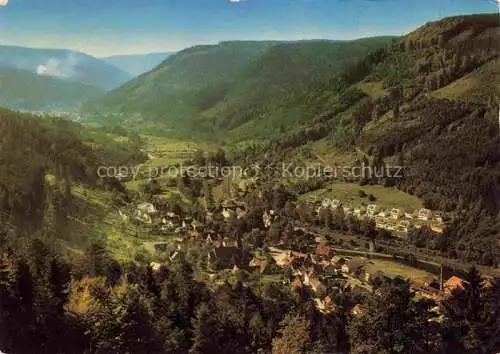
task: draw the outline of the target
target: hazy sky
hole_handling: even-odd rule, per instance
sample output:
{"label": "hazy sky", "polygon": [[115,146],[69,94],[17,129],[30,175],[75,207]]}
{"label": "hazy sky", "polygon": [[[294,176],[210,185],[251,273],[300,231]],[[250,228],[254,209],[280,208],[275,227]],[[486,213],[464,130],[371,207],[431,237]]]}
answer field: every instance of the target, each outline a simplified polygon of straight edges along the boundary
{"label": "hazy sky", "polygon": [[316,38],[339,39],[349,39],[374,35],[403,34],[428,21],[451,15],[498,11],[494,0],[8,0],[0,0],[0,44],[80,50],[96,56],[103,56],[115,54],[175,51],[195,44],[214,43],[222,40],[241,39],[287,39],[291,40]]}

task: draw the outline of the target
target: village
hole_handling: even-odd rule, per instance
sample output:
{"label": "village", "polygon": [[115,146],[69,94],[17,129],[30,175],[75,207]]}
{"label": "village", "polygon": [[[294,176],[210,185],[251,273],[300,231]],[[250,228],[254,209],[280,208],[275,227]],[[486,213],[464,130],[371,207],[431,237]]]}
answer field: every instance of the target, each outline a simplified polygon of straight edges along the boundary
{"label": "village", "polygon": [[[171,261],[195,248],[202,250],[199,262],[208,280],[220,280],[220,274],[256,274],[262,278],[280,282],[294,292],[307,288],[312,292],[317,309],[326,313],[334,310],[329,293],[341,281],[345,286],[371,292],[385,279],[408,278],[408,274],[414,274],[410,279],[413,289],[421,296],[441,300],[451,293],[454,288],[463,286],[465,280],[453,275],[444,280],[443,274],[430,274],[401,263],[402,275],[384,271],[384,264],[401,262],[389,257],[377,261],[372,249],[351,253],[334,246],[296,220],[290,221],[294,241],[286,244],[280,241],[266,246],[261,239],[282,221],[283,210],[265,209],[259,216],[264,230],[253,229],[248,233],[258,235],[253,237],[230,236],[222,231],[225,227],[238,229],[237,223],[244,220],[251,212],[248,203],[232,198],[223,199],[217,207],[197,218],[190,215],[161,210],[153,197],[151,202],[137,203],[135,210],[128,214],[122,210],[118,211],[124,223],[130,221],[144,225],[159,237],[155,246],[157,250],[169,252],[167,259]],[[385,211],[375,203],[358,207],[343,206],[339,199],[308,199],[305,204],[313,210],[317,219],[324,209],[335,213],[341,207],[344,216],[374,223],[376,229],[389,231],[396,237],[405,239],[411,227],[417,229],[426,226],[438,235],[445,227],[442,216],[424,208],[413,210],[393,208]],[[153,271],[158,271],[163,265],[154,259],[150,264]],[[357,306],[354,315],[363,314],[363,309]],[[295,210],[299,209],[302,205],[296,205]]]}

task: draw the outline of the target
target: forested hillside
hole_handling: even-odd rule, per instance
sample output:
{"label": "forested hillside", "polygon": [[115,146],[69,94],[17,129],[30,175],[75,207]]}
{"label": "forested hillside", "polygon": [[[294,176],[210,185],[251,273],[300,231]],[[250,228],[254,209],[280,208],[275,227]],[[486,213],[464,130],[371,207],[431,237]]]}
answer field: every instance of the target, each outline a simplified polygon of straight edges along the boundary
{"label": "forested hillside", "polygon": [[11,109],[37,111],[46,111],[66,109],[77,109],[79,105],[88,100],[96,98],[104,94],[104,91],[91,86],[87,86],[80,83],[65,81],[52,77],[38,75],[24,70],[4,68],[0,68],[0,106]]}
{"label": "forested hillside", "polygon": [[84,85],[91,86],[104,90],[110,90],[124,83],[132,77],[129,74],[120,69],[109,64],[104,61],[81,52],[68,50],[32,48],[0,45],[0,67],[5,68],[23,70],[35,74],[58,78],[65,81],[76,82]]}
{"label": "forested hillside", "polygon": [[[109,93],[103,98],[89,103],[86,108],[87,112],[121,114],[139,128],[153,122],[156,127],[170,129],[179,134],[184,133],[215,136],[254,120],[270,121],[276,129],[279,125],[301,121],[302,107],[295,107],[293,100],[311,88],[325,86],[329,79],[351,63],[362,58],[371,51],[382,47],[390,43],[391,37],[381,37],[354,41],[252,42],[225,42],[211,46],[199,46],[187,49],[172,56],[163,64],[116,90]],[[294,108],[292,112],[285,113],[291,103]],[[261,134],[263,130],[259,129],[253,135]]]}
{"label": "forested hillside", "polygon": [[115,165],[119,163],[138,163],[145,158],[134,138],[128,142],[116,142],[104,135],[63,119],[42,118],[0,109],[0,130],[2,134],[0,138],[0,204],[2,229],[11,227],[21,235],[34,232],[53,241],[71,236],[71,230],[63,230],[71,211],[71,186],[76,184],[99,189],[124,189],[113,179],[99,179],[96,173],[99,166]]}
{"label": "forested hillside", "polygon": [[259,159],[265,154],[272,160],[280,160],[284,158],[309,159],[313,141],[322,141],[325,150],[347,153],[355,149],[365,152],[375,166],[395,164],[405,166],[405,178],[393,181],[376,180],[371,183],[394,183],[401,189],[422,198],[426,207],[456,213],[457,218],[445,233],[446,242],[440,248],[451,256],[487,264],[497,263],[500,252],[498,212],[500,208],[500,134],[498,122],[499,90],[496,84],[500,78],[497,70],[499,19],[496,14],[455,17],[428,24],[393,43],[391,49],[372,54],[348,70],[336,80],[336,93],[307,96],[311,101],[323,103],[323,109],[308,112],[310,118],[298,132],[285,133],[268,144],[252,146],[239,153],[248,160],[249,156]]}

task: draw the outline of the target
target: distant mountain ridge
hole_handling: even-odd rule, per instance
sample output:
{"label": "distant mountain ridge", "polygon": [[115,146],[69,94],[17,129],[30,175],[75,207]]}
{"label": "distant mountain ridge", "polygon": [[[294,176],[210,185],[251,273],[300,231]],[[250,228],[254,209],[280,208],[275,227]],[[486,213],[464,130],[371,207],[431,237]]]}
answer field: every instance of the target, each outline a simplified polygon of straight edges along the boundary
{"label": "distant mountain ridge", "polygon": [[126,72],[134,77],[138,76],[152,69],[164,61],[170,56],[175,53],[171,52],[162,52],[158,53],[139,54],[125,55],[119,55],[101,58],[104,61]]}
{"label": "distant mountain ridge", "polygon": [[117,87],[131,79],[131,75],[122,70],[99,59],[93,57],[84,53],[69,50],[55,49],[41,49],[0,45],[0,67],[23,70],[42,76],[56,77],[58,79],[70,82],[76,82],[85,85],[95,87],[102,90],[109,90]]}

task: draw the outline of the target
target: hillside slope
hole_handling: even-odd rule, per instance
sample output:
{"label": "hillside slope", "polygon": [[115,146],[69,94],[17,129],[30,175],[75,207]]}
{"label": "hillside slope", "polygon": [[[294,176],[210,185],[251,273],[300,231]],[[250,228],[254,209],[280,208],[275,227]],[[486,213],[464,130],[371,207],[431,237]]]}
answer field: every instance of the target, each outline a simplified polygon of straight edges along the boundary
{"label": "hillside slope", "polygon": [[500,239],[498,214],[500,208],[500,131],[498,121],[498,108],[500,101],[498,86],[500,79],[498,67],[500,20],[497,14],[454,17],[427,24],[398,41],[383,55],[369,56],[343,73],[335,86],[336,90],[308,93],[308,101],[322,104],[308,106],[307,119],[298,131],[285,131],[277,136],[273,134],[268,143],[251,146],[237,153],[244,161],[269,159],[276,162],[291,160],[298,163],[313,162],[318,154],[347,155],[358,154],[358,163],[365,162],[374,167],[401,166],[405,169],[403,178],[366,178],[358,182],[394,186],[423,200],[425,207],[453,214],[453,221],[442,236],[429,242],[434,249],[447,250],[449,256],[491,265],[500,262]]}
{"label": "hillside slope", "polygon": [[101,60],[95,58],[84,53],[67,50],[51,49],[40,49],[10,46],[0,46],[0,67],[29,71],[44,76],[55,77],[62,80],[75,82],[105,90],[113,89],[129,80],[132,77],[127,73]]}
{"label": "hillside slope", "polygon": [[142,54],[132,55],[118,55],[104,58],[100,58],[104,61],[126,72],[134,77],[138,76],[153,69],[164,61],[170,56],[175,53],[166,52],[161,53]]}
{"label": "hillside slope", "polygon": [[262,116],[263,112],[280,110],[283,105],[297,94],[305,91],[309,88],[327,83],[329,78],[353,61],[358,60],[368,53],[390,43],[391,38],[385,37],[348,42],[334,41],[270,42],[224,42],[217,45],[193,47],[173,55],[165,62],[156,68],[94,102],[88,103],[87,110],[93,112],[122,113],[129,117],[135,117],[136,125],[142,125],[138,121],[151,123],[177,131],[197,132],[201,134],[213,134],[216,129],[226,130],[238,127],[255,118]]}
{"label": "hillside slope", "polygon": [[56,78],[34,74],[28,71],[15,69],[0,68],[0,106],[7,108],[19,110],[40,111],[47,111],[77,109],[79,105],[87,100],[97,98],[105,92],[92,86],[87,86],[79,83],[60,80]]}

